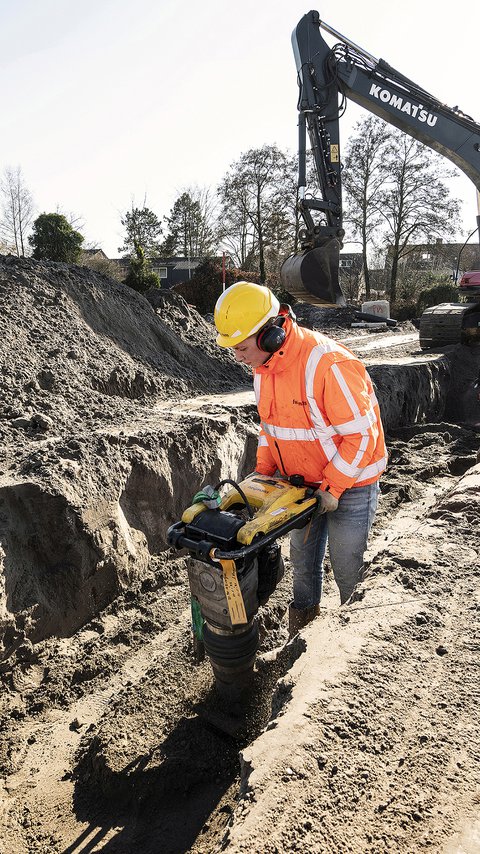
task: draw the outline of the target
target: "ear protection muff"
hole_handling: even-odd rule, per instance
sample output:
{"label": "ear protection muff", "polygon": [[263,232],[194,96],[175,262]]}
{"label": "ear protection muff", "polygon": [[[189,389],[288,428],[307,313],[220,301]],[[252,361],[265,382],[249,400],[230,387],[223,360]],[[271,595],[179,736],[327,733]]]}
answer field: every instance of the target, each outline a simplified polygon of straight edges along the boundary
{"label": "ear protection muff", "polygon": [[286,332],[281,325],[277,325],[278,322],[283,324],[283,318],[277,318],[273,324],[263,327],[259,332],[256,339],[257,347],[261,350],[268,353],[273,353],[278,351],[284,343],[286,336]]}
{"label": "ear protection muff", "polygon": [[257,347],[264,352],[271,353],[277,352],[282,346],[286,337],[286,331],[283,327],[285,317],[289,317],[294,321],[297,319],[290,305],[281,303],[280,308],[280,313],[278,317],[271,321],[259,331],[256,340]]}

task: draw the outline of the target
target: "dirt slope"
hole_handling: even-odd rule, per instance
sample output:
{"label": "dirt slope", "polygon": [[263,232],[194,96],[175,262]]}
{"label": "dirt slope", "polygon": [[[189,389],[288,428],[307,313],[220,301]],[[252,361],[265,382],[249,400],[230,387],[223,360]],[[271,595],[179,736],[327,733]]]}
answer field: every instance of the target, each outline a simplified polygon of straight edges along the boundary
{"label": "dirt slope", "polygon": [[470,471],[424,516],[372,558],[366,578],[348,609],[330,611],[305,632],[306,649],[278,688],[272,704],[277,712],[268,730],[243,753],[242,796],[224,846],[230,852],[254,851],[260,826],[262,830],[262,851],[335,851],[356,852],[446,850],[472,852],[478,850],[480,823],[478,761],[480,756],[478,660],[479,572],[480,538],[476,524],[480,509],[480,465]]}
{"label": "dirt slope", "polygon": [[[137,293],[87,269],[7,257],[0,265],[0,347],[2,370],[0,477],[0,541],[5,552],[0,593],[0,619],[4,619],[7,651],[20,642],[27,624],[28,637],[35,642],[51,633],[70,634],[122,589],[145,572],[150,554],[178,510],[162,505],[171,500],[172,488],[162,473],[172,469],[181,477],[182,466],[174,464],[179,452],[201,462],[192,464],[192,475],[202,478],[205,472],[201,449],[204,442],[201,422],[177,424],[178,441],[169,438],[169,417],[175,403],[203,391],[220,391],[248,381],[248,373],[234,362],[230,353],[216,352],[212,327],[172,294],[161,295],[156,310]],[[151,506],[138,506],[138,483],[149,479]],[[19,625],[13,625],[9,615],[23,612]],[[159,403],[163,405],[161,418],[156,414]]]}

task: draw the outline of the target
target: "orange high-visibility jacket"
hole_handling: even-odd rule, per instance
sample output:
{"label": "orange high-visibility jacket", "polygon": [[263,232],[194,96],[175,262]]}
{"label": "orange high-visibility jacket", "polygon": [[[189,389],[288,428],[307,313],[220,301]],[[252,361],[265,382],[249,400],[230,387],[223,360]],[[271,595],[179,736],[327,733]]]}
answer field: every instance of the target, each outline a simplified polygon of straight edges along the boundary
{"label": "orange high-visibility jacket", "polygon": [[284,345],[262,366],[254,370],[254,386],[261,427],[257,453],[256,471],[269,476],[278,471],[285,475],[302,474],[307,483],[315,484],[339,498],[345,489],[369,484],[378,480],[387,463],[387,454],[379,408],[371,380],[362,362],[344,346],[322,334],[303,328],[286,318],[284,326],[287,333]]}

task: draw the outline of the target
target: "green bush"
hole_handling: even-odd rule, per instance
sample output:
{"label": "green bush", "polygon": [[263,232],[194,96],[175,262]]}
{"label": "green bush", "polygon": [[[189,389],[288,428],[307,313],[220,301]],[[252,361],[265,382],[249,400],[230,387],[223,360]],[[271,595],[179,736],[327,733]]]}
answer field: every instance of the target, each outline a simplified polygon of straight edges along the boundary
{"label": "green bush", "polygon": [[44,213],[39,215],[33,224],[32,234],[29,236],[28,240],[33,250],[32,257],[37,260],[48,260],[73,264],[78,261],[81,251],[81,246],[84,239],[82,235],[72,227],[63,215],[55,213]]}
{"label": "green bush", "polygon": [[416,308],[417,315],[421,315],[425,309],[442,303],[459,302],[460,298],[457,288],[452,284],[442,283],[420,291],[417,301]]}
{"label": "green bush", "polygon": [[399,321],[412,320],[417,317],[417,303],[412,299],[407,299],[403,300],[397,300],[391,304],[390,309],[391,317]]}
{"label": "green bush", "polygon": [[143,295],[151,288],[159,288],[161,283],[158,275],[152,271],[149,261],[145,256],[143,248],[135,241],[135,255],[130,260],[130,268],[125,280],[125,284]]}
{"label": "green bush", "polygon": [[[189,304],[194,306],[201,315],[213,313],[216,301],[222,292],[223,280],[221,263],[216,260],[209,258],[197,267],[190,281],[173,286],[173,290],[181,295]],[[234,268],[226,269],[225,282],[226,287],[238,281],[247,281],[259,283],[259,277],[257,273],[247,272]]]}

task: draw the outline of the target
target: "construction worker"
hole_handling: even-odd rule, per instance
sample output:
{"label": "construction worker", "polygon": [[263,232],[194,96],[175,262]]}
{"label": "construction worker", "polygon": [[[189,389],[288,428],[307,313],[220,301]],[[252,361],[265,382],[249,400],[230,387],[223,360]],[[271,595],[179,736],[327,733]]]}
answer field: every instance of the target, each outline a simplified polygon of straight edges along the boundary
{"label": "construction worker", "polygon": [[316,486],[319,508],[308,527],[290,533],[290,556],[293,567],[293,600],[289,609],[289,633],[291,637],[319,613],[323,576],[323,562],[328,538],[330,561],[342,604],[347,601],[360,578],[369,531],[375,515],[379,491],[378,481],[387,464],[387,455],[379,408],[370,378],[363,363],[346,347],[322,334],[299,326],[290,306],[282,304],[267,287],[243,281],[228,287],[217,301],[214,314],[218,346],[233,349],[237,361],[253,368],[254,388],[261,425],[257,452],[256,471],[264,475],[303,476],[305,483]]}

